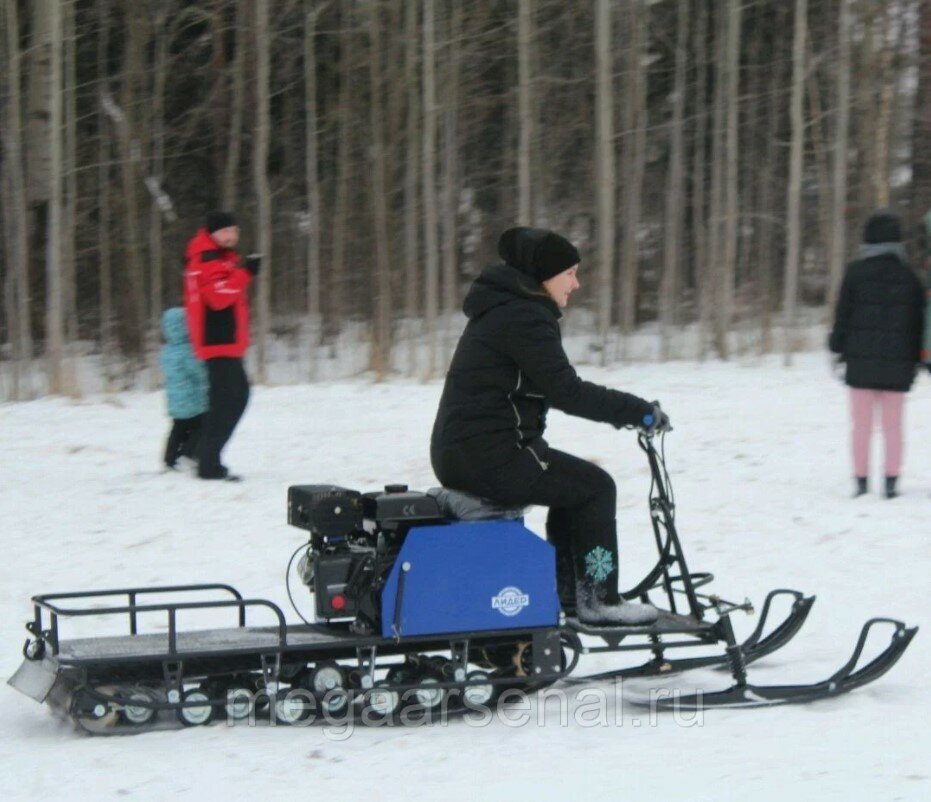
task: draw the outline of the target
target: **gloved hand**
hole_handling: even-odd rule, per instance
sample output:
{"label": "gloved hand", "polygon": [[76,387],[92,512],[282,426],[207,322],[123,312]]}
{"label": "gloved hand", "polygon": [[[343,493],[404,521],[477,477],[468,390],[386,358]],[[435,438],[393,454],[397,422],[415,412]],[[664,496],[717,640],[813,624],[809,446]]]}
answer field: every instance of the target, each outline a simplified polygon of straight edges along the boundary
{"label": "gloved hand", "polygon": [[643,428],[647,434],[653,435],[667,432],[672,430],[669,416],[662,410],[658,401],[654,401],[652,411],[644,416],[643,421]]}
{"label": "gloved hand", "polygon": [[245,268],[251,273],[253,277],[257,276],[260,271],[262,255],[257,253],[246,255],[245,262]]}

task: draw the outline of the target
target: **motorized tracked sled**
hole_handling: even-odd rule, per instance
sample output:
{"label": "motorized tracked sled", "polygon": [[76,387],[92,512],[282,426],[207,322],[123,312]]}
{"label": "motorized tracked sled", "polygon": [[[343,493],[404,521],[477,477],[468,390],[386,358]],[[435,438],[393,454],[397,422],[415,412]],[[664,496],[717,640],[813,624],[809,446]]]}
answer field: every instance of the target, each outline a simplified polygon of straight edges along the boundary
{"label": "motorized tracked sled", "polygon": [[[899,659],[918,630],[897,620],[875,617],[864,624],[850,659],[826,680],[812,684],[771,686],[749,683],[746,666],[785,645],[801,629],[815,599],[794,590],[774,589],[765,597],[756,629],[740,642],[730,620],[736,611],[753,611],[749,602],[733,603],[701,591],[714,577],[689,571],[675,525],[675,508],[660,439],[641,431],[637,437],[653,475],[648,505],[659,559],[643,580],[624,595],[661,608],[659,620],[650,626],[590,627],[562,614],[556,591],[554,550],[522,525],[521,511],[503,510],[466,494],[443,490],[418,493],[396,484],[374,494],[321,485],[291,486],[288,495],[288,523],[310,532],[309,542],[291,556],[301,555],[298,573],[314,594],[316,623],[289,624],[279,606],[268,600],[245,597],[229,584],[205,584],[35,595],[23,663],[9,683],[38,702],[47,702],[91,732],[128,732],[176,719],[187,725],[205,724],[221,715],[230,720],[250,719],[266,707],[272,722],[293,724],[355,715],[370,721],[490,706],[509,687],[530,691],[556,682],[593,683],[618,677],[666,675],[703,666],[729,669],[734,683],[726,690],[654,697],[653,706],[683,709],[775,705],[833,697],[879,678]],[[647,652],[642,665],[569,678],[588,654]],[[76,638],[65,632],[74,621],[92,617],[124,620],[126,634]],[[236,623],[219,629],[179,629],[178,616],[192,610],[230,614]],[[883,625],[891,629],[889,644],[869,661],[861,661],[870,633]],[[789,607],[781,622],[770,622],[776,607]],[[262,610],[274,625],[251,624]]]}

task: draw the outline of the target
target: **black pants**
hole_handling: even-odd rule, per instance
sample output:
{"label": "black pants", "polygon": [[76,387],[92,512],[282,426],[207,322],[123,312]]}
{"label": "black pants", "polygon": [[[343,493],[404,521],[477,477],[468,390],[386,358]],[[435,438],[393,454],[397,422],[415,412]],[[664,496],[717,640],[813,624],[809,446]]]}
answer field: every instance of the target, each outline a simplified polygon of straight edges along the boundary
{"label": "black pants", "polygon": [[207,360],[209,383],[209,406],[203,426],[198,449],[199,475],[210,477],[223,473],[220,453],[230,438],[246,407],[249,396],[249,384],[241,359],[220,357]]}
{"label": "black pants", "polygon": [[599,599],[609,604],[618,603],[618,556],[616,526],[616,486],[611,476],[598,466],[555,449],[548,449],[546,456],[547,468],[543,469],[531,453],[520,452],[513,462],[493,470],[484,469],[480,462],[464,450],[453,448],[433,453],[433,467],[443,485],[487,498],[508,506],[540,505],[549,507],[546,529],[547,539],[557,551],[557,579],[562,599],[572,598],[575,580],[592,588]]}
{"label": "black pants", "polygon": [[165,449],[164,461],[167,466],[174,467],[179,457],[184,456],[192,458],[196,457],[199,438],[205,415],[201,414],[190,418],[178,419],[173,419],[173,425],[168,437]]}

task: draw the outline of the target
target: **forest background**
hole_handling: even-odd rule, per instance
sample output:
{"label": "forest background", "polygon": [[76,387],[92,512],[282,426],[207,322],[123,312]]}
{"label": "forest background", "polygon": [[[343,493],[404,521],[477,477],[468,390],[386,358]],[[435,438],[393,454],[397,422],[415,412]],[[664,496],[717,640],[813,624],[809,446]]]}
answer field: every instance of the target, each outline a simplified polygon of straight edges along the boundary
{"label": "forest background", "polygon": [[724,358],[780,350],[790,358],[830,316],[845,264],[855,254],[864,218],[876,207],[893,206],[903,217],[913,266],[923,272],[928,250],[925,217],[931,207],[931,2],[925,0],[100,0],[0,0],[0,400],[156,385],[160,313],[180,301],[184,246],[209,208],[231,208],[242,222],[244,248],[266,255],[253,298],[252,373],[262,383],[282,361],[303,381],[371,371],[376,380],[397,373],[425,379],[441,376],[462,323],[459,309],[464,291],[493,254],[499,231],[516,224],[553,228],[569,236],[583,252],[582,285],[568,319],[569,330],[584,339],[583,359],[600,365],[638,358]]}

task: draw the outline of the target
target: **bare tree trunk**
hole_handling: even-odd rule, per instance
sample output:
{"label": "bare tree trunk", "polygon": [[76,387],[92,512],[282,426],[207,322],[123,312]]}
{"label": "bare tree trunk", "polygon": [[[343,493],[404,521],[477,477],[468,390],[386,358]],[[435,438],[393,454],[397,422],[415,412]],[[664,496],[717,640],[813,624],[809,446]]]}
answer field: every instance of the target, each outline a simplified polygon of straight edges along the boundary
{"label": "bare tree trunk", "polygon": [[451,4],[446,22],[448,48],[445,81],[443,118],[442,229],[443,312],[446,317],[452,315],[456,309],[458,268],[456,247],[457,237],[457,212],[458,178],[457,155],[458,150],[457,119],[459,100],[459,70],[458,39],[460,23],[460,8],[458,4]]}
{"label": "bare tree trunk", "polygon": [[667,180],[665,214],[664,267],[659,301],[662,345],[661,354],[663,360],[670,358],[671,329],[676,323],[675,311],[678,304],[680,278],[683,201],[684,148],[683,139],[683,123],[685,100],[685,81],[689,20],[689,2],[680,2],[678,6],[676,43],[675,72],[672,103],[673,107],[670,129],[670,153]]}
{"label": "bare tree trunk", "polygon": [[263,256],[263,274],[259,283],[256,321],[257,379],[261,384],[267,381],[267,343],[270,320],[270,290],[272,279],[272,267],[271,194],[268,176],[268,156],[270,129],[270,35],[267,3],[260,0],[254,3],[255,12],[256,96],[255,126],[253,136],[253,178],[257,200],[257,221],[259,250]]}
{"label": "bare tree trunk", "polygon": [[596,166],[598,202],[597,222],[598,242],[598,284],[597,301],[598,336],[601,347],[601,365],[607,364],[607,343],[612,311],[612,278],[615,253],[615,197],[616,193],[614,128],[613,55],[611,44],[613,40],[613,25],[610,0],[597,0],[595,22],[596,103],[595,107],[596,135]]}
{"label": "bare tree trunk", "polygon": [[[911,211],[913,225],[919,225],[924,232],[923,241],[922,262],[931,255],[931,238],[923,221],[924,216],[931,210],[931,2],[920,2],[918,12],[918,80],[916,92],[916,104],[912,124],[912,174]],[[846,26],[848,41],[850,27],[849,0],[841,0],[841,16],[839,24]],[[850,43],[842,42],[846,49],[848,91],[849,95]],[[839,62],[845,60],[845,53],[841,51]]]}
{"label": "bare tree trunk", "polygon": [[21,61],[23,52],[20,46],[17,0],[4,0],[7,58],[5,68],[9,91],[8,111],[3,128],[3,143],[5,171],[9,189],[4,188],[4,218],[8,225],[5,240],[8,244],[10,256],[6,298],[15,311],[7,319],[11,327],[10,338],[15,345],[12,355],[16,366],[14,373],[14,399],[30,398],[33,392],[30,369],[33,349],[30,315],[31,303],[29,285],[29,248],[26,187],[22,133]]}
{"label": "bare tree trunk", "polygon": [[372,139],[370,154],[372,173],[372,195],[375,244],[375,284],[376,290],[374,331],[371,367],[376,372],[376,380],[382,380],[390,370],[391,338],[391,286],[384,144],[383,83],[381,25],[379,17],[381,9],[377,0],[372,0],[368,3],[370,47],[369,67],[371,95],[369,105],[370,116],[369,123]]}
{"label": "bare tree trunk", "polygon": [[[4,388],[0,385],[0,400],[20,400],[22,396],[23,374],[29,374],[26,360],[22,358],[19,336],[19,320],[21,316],[16,303],[16,289],[17,279],[16,266],[17,260],[15,239],[12,218],[16,213],[12,207],[16,204],[7,167],[8,151],[4,146],[4,159],[0,161],[0,234],[3,238],[3,251],[2,255],[5,259],[0,272],[0,294],[3,300],[3,310],[9,347],[10,384],[9,391],[5,393]],[[6,37],[0,37],[0,57],[5,64],[9,62],[6,52]],[[9,122],[0,114],[0,125],[8,126]],[[3,94],[7,94],[6,88],[2,87]],[[0,77],[6,75],[0,70]]]}
{"label": "bare tree trunk", "polygon": [[[164,103],[167,72],[167,53],[168,47],[166,29],[167,8],[164,0],[154,8],[153,29],[155,54],[151,128],[152,136],[152,159],[150,172],[156,188],[161,187],[164,168]],[[149,236],[150,286],[150,302],[151,306],[149,339],[151,349],[155,351],[159,342],[160,320],[164,295],[164,281],[162,212],[159,206],[159,195],[153,191],[150,208]]]}
{"label": "bare tree trunk", "polygon": [[[708,270],[704,278],[702,298],[702,330],[703,350],[708,336],[717,332],[718,305],[722,286],[723,254],[724,182],[725,155],[724,151],[725,125],[727,7],[723,4],[718,4],[716,19],[715,41],[711,173],[711,190],[708,223]],[[723,358],[727,355],[721,349],[721,343],[716,341],[715,345],[718,355]]]}
{"label": "bare tree trunk", "polygon": [[29,46],[24,52],[27,60],[24,78],[27,82],[25,136],[24,142],[26,163],[27,199],[31,205],[47,203],[51,196],[51,136],[49,115],[51,76],[50,48],[51,36],[51,16],[53,7],[60,4],[55,0],[37,0],[28,5],[30,16],[29,24],[30,36]]}
{"label": "bare tree trunk", "polygon": [[[225,168],[224,147],[229,125],[228,96],[227,85],[228,81],[225,39],[225,24],[226,4],[225,0],[212,0],[212,12],[210,16],[210,24],[212,41],[211,52],[211,71],[213,82],[211,97],[211,122],[213,137],[212,157],[214,174],[218,176],[223,174]],[[160,0],[161,5],[165,0]]]}
{"label": "bare tree trunk", "polygon": [[[846,248],[846,232],[847,174],[848,164],[851,60],[850,53],[850,9],[849,0],[839,0],[838,29],[837,94],[837,118],[834,135],[833,156],[832,228],[831,249],[829,256],[829,279],[828,310],[834,310],[843,274]],[[931,4],[925,4],[930,9]]]}
{"label": "bare tree trunk", "polygon": [[[780,93],[785,73],[784,60],[778,52],[770,65],[765,124],[766,144],[764,161],[765,169],[759,182],[761,225],[757,262],[760,278],[759,303],[760,337],[760,352],[767,355],[772,349],[773,278],[775,271],[775,229],[780,213],[776,211],[777,183],[782,174],[780,155],[781,145],[778,136],[778,124],[782,110],[782,99]],[[787,12],[781,10],[779,20],[785,19]]]}
{"label": "bare tree trunk", "polygon": [[[413,327],[418,312],[417,293],[420,272],[419,267],[418,204],[417,194],[420,108],[419,109],[420,92],[417,79],[418,3],[408,1],[405,5],[405,49],[404,72],[407,100],[405,169],[404,178],[404,309],[408,325]],[[415,371],[417,342],[411,329],[409,339],[408,365],[410,374]]]}
{"label": "bare tree trunk", "polygon": [[725,217],[723,229],[724,242],[719,301],[716,305],[717,315],[716,337],[718,352],[725,358],[729,356],[728,337],[733,321],[734,313],[738,235],[738,180],[739,60],[741,21],[741,0],[729,0],[726,54],[726,134],[725,151],[726,157],[724,181],[725,185]]}
{"label": "bare tree trunk", "polygon": [[519,133],[518,156],[518,224],[523,225],[531,225],[533,220],[533,203],[531,181],[531,150],[534,133],[532,103],[530,47],[532,38],[532,0],[519,0],[518,7],[518,125]]}
{"label": "bare tree trunk", "polygon": [[97,47],[98,113],[97,111],[98,144],[98,240],[99,301],[100,309],[100,344],[104,365],[108,364],[113,355],[113,319],[112,296],[110,227],[110,163],[112,152],[108,131],[108,125],[102,99],[109,94],[108,86],[107,57],[109,45],[109,0],[97,0],[99,33]]}
{"label": "bare tree trunk", "polygon": [[824,116],[820,90],[815,67],[815,58],[810,35],[806,43],[806,75],[805,90],[808,97],[810,112],[808,127],[811,133],[812,151],[818,178],[817,186],[818,202],[818,228],[822,251],[821,256],[824,264],[829,260],[832,248],[831,243],[832,232],[831,217],[832,212],[831,201],[831,174],[823,123]]}
{"label": "bare tree trunk", "polygon": [[876,92],[878,64],[877,53],[877,39],[878,16],[875,3],[868,3],[865,8],[861,5],[861,22],[863,33],[859,49],[859,63],[856,68],[859,76],[859,87],[856,120],[859,188],[855,194],[861,217],[864,211],[873,209],[876,205],[875,169],[878,109],[875,96]]}
{"label": "bare tree trunk", "polygon": [[249,19],[247,3],[241,1],[236,3],[235,46],[233,68],[232,105],[227,139],[222,192],[223,209],[231,209],[236,206],[237,178],[241,151],[243,118],[246,89],[245,84],[245,54],[248,35]]}
{"label": "bare tree trunk", "polygon": [[436,136],[435,57],[434,0],[423,0],[423,141],[423,163],[422,184],[425,254],[425,320],[429,342],[425,378],[432,378],[436,369],[438,338],[437,325],[439,269],[436,200],[436,167],[435,162]]}
{"label": "bare tree trunk", "polygon": [[64,324],[62,258],[63,164],[62,117],[63,20],[61,4],[52,1],[50,11],[51,44],[49,129],[50,133],[50,166],[51,194],[48,219],[46,263],[47,282],[46,287],[46,347],[48,392],[53,395],[67,393],[64,363]]}
{"label": "bare tree trunk", "polygon": [[621,257],[619,305],[619,315],[624,335],[632,333],[636,324],[639,254],[638,238],[641,220],[642,193],[646,154],[646,129],[647,123],[645,66],[643,57],[646,40],[648,9],[640,0],[635,0],[628,5],[629,32],[627,68],[627,84],[625,94],[625,131],[624,232]]}
{"label": "bare tree trunk", "polygon": [[[64,192],[62,230],[62,248],[63,300],[66,347],[73,347],[78,336],[78,324],[75,239],[76,231],[76,208],[78,195],[77,174],[77,66],[75,16],[76,0],[64,0],[62,8],[63,13],[64,75],[64,94],[63,98],[64,118]],[[77,395],[76,375],[69,375],[69,379],[74,382],[71,391]],[[74,372],[69,358],[69,374]]]}
{"label": "bare tree trunk", "polygon": [[796,314],[800,250],[800,225],[801,185],[803,164],[804,136],[803,102],[805,69],[804,51],[807,26],[807,0],[796,0],[793,45],[793,60],[792,89],[790,105],[791,131],[789,174],[787,198],[786,251],[784,284],[783,321],[785,329],[785,362],[790,365],[794,345],[792,335],[796,321]]}
{"label": "bare tree trunk", "polygon": [[316,367],[316,352],[319,339],[321,316],[321,291],[320,280],[321,258],[321,200],[318,164],[318,131],[316,61],[317,16],[319,12],[316,0],[304,0],[304,44],[305,132],[305,164],[307,219],[307,246],[306,283],[307,289],[306,308],[311,329],[311,339],[309,344],[310,364],[310,378],[314,378]]}
{"label": "bare tree trunk", "polygon": [[137,176],[137,166],[141,156],[139,143],[133,139],[137,130],[136,91],[142,71],[142,52],[145,45],[143,38],[143,19],[129,10],[126,15],[127,21],[126,42],[124,50],[122,101],[122,113],[124,118],[120,127],[120,153],[125,233],[125,263],[128,267],[128,277],[133,316],[129,346],[130,353],[144,358],[145,332],[147,323],[144,274],[141,243],[139,235],[139,208]]}
{"label": "bare tree trunk", "polygon": [[693,151],[692,190],[692,221],[696,298],[700,336],[700,356],[704,358],[706,319],[708,306],[706,302],[706,288],[710,271],[707,256],[707,219],[705,214],[707,193],[706,180],[706,158],[708,114],[706,102],[707,94],[707,43],[709,10],[704,0],[699,0],[695,27],[694,44],[696,72],[695,112],[695,127]]}
{"label": "bare tree trunk", "polygon": [[340,54],[339,121],[336,186],[333,223],[333,274],[329,286],[331,324],[337,332],[343,324],[345,304],[344,294],[348,292],[346,249],[348,234],[349,196],[349,182],[352,174],[351,149],[353,138],[352,107],[353,103],[352,72],[354,65],[353,41],[354,40],[352,6],[342,3],[341,8]]}
{"label": "bare tree trunk", "polygon": [[876,206],[887,207],[890,202],[890,145],[892,118],[892,109],[896,86],[899,76],[893,72],[891,65],[893,45],[891,31],[893,27],[892,10],[888,4],[884,4],[878,13],[877,29],[880,46],[878,78],[880,85],[880,93],[876,135],[876,157],[874,163],[874,177],[873,182],[876,189]]}

